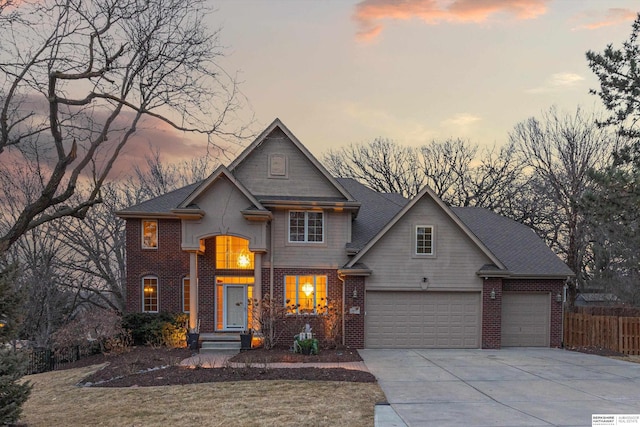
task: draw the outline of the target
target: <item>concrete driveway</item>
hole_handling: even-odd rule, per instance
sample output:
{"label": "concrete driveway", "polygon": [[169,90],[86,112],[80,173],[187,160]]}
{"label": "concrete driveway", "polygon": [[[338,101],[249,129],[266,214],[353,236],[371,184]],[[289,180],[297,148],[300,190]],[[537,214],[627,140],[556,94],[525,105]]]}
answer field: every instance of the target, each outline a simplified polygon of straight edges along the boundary
{"label": "concrete driveway", "polygon": [[640,414],[640,364],[557,349],[527,348],[494,350],[359,350],[368,369],[377,377],[391,407],[376,409],[376,421],[378,426],[463,426],[467,427],[492,426],[592,426],[592,414]]}

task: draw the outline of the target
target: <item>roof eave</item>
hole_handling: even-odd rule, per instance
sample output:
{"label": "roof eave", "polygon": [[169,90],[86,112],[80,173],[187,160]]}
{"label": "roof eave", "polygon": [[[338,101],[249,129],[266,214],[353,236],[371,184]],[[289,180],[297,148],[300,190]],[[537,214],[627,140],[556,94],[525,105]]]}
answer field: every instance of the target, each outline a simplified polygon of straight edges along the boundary
{"label": "roof eave", "polygon": [[371,270],[367,268],[345,268],[343,269],[338,269],[338,274],[341,276],[369,276],[372,274],[372,270]]}
{"label": "roof eave", "polygon": [[171,212],[138,212],[120,211],[116,211],[115,214],[117,216],[124,219],[180,219],[180,217],[175,214]]}
{"label": "roof eave", "polygon": [[267,208],[303,208],[307,209],[320,208],[349,211],[358,211],[362,203],[349,201],[341,202],[317,201],[306,201],[284,200],[260,200],[262,205]]}
{"label": "roof eave", "polygon": [[272,211],[265,210],[267,211],[262,210],[258,211],[254,210],[243,210],[241,212],[246,220],[251,221],[270,221],[273,217]]}
{"label": "roof eave", "polygon": [[200,209],[186,208],[177,208],[170,211],[180,219],[191,220],[198,220],[204,217],[205,211]]}

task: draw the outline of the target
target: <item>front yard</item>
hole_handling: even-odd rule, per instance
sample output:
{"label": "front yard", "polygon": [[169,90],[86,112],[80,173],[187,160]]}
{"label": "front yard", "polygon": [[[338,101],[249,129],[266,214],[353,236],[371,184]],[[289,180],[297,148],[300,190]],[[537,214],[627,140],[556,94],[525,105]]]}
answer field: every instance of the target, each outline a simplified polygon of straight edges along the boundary
{"label": "front yard", "polygon": [[[71,426],[99,425],[110,426],[149,426],[164,425],[187,426],[244,426],[248,425],[265,426],[312,425],[317,426],[369,426],[373,424],[375,403],[384,400],[384,394],[376,383],[295,380],[291,381],[273,380],[224,382],[148,387],[105,388],[99,387],[78,387],[78,383],[105,365],[94,365],[72,369],[33,375],[24,378],[34,383],[32,395],[24,406],[24,411],[20,422],[30,426],[60,425]],[[163,371],[155,371],[158,377],[162,377]]]}

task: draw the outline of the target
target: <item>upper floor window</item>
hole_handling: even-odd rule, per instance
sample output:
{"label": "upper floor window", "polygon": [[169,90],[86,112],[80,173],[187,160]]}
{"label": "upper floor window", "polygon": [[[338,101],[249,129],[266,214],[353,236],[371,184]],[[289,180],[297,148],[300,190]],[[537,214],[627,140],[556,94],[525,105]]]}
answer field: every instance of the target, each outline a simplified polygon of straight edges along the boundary
{"label": "upper floor window", "polygon": [[158,312],[158,277],[148,276],[143,278],[143,312]]}
{"label": "upper floor window", "polygon": [[318,306],[326,303],[327,293],[327,276],[285,276],[285,303],[289,308],[289,312],[293,314],[299,314],[303,313],[310,314],[318,314]]}
{"label": "upper floor window", "polygon": [[228,235],[216,236],[215,242],[216,250],[216,269],[254,270],[254,255],[249,249],[249,240],[238,237]]}
{"label": "upper floor window", "polygon": [[182,290],[183,290],[182,294],[183,298],[182,303],[182,310],[185,314],[190,312],[190,281],[189,277],[185,277],[182,281]]}
{"label": "upper floor window", "polygon": [[142,249],[157,249],[158,245],[158,225],[157,220],[142,220]]}
{"label": "upper floor window", "polygon": [[324,238],[324,217],[323,212],[309,211],[289,211],[289,242],[323,242]]}
{"label": "upper floor window", "polygon": [[433,226],[428,226],[420,225],[416,226],[415,249],[415,255],[434,255],[433,236]]}

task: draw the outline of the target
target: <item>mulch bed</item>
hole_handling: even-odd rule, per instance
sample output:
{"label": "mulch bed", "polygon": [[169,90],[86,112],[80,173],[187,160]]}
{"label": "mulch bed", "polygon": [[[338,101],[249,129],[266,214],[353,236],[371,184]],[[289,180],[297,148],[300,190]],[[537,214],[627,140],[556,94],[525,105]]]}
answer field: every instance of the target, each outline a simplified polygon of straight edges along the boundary
{"label": "mulch bed", "polygon": [[595,346],[581,346],[579,347],[567,347],[566,350],[573,351],[581,352],[582,353],[591,354],[608,357],[628,357],[628,355],[619,352],[604,348]]}
{"label": "mulch bed", "polygon": [[319,355],[306,356],[292,353],[288,350],[280,348],[271,350],[255,349],[237,354],[232,361],[246,364],[240,368],[224,367],[207,369],[203,368],[191,368],[176,366],[180,361],[191,356],[192,352],[187,349],[175,349],[144,347],[134,347],[128,351],[120,354],[98,355],[88,357],[67,365],[63,368],[68,369],[98,364],[107,363],[107,366],[82,380],[79,385],[97,387],[143,387],[233,381],[270,380],[307,380],[365,382],[376,382],[375,377],[368,372],[338,368],[265,368],[264,363],[287,362],[349,362],[362,360],[356,350],[345,349],[331,350],[322,350]]}

